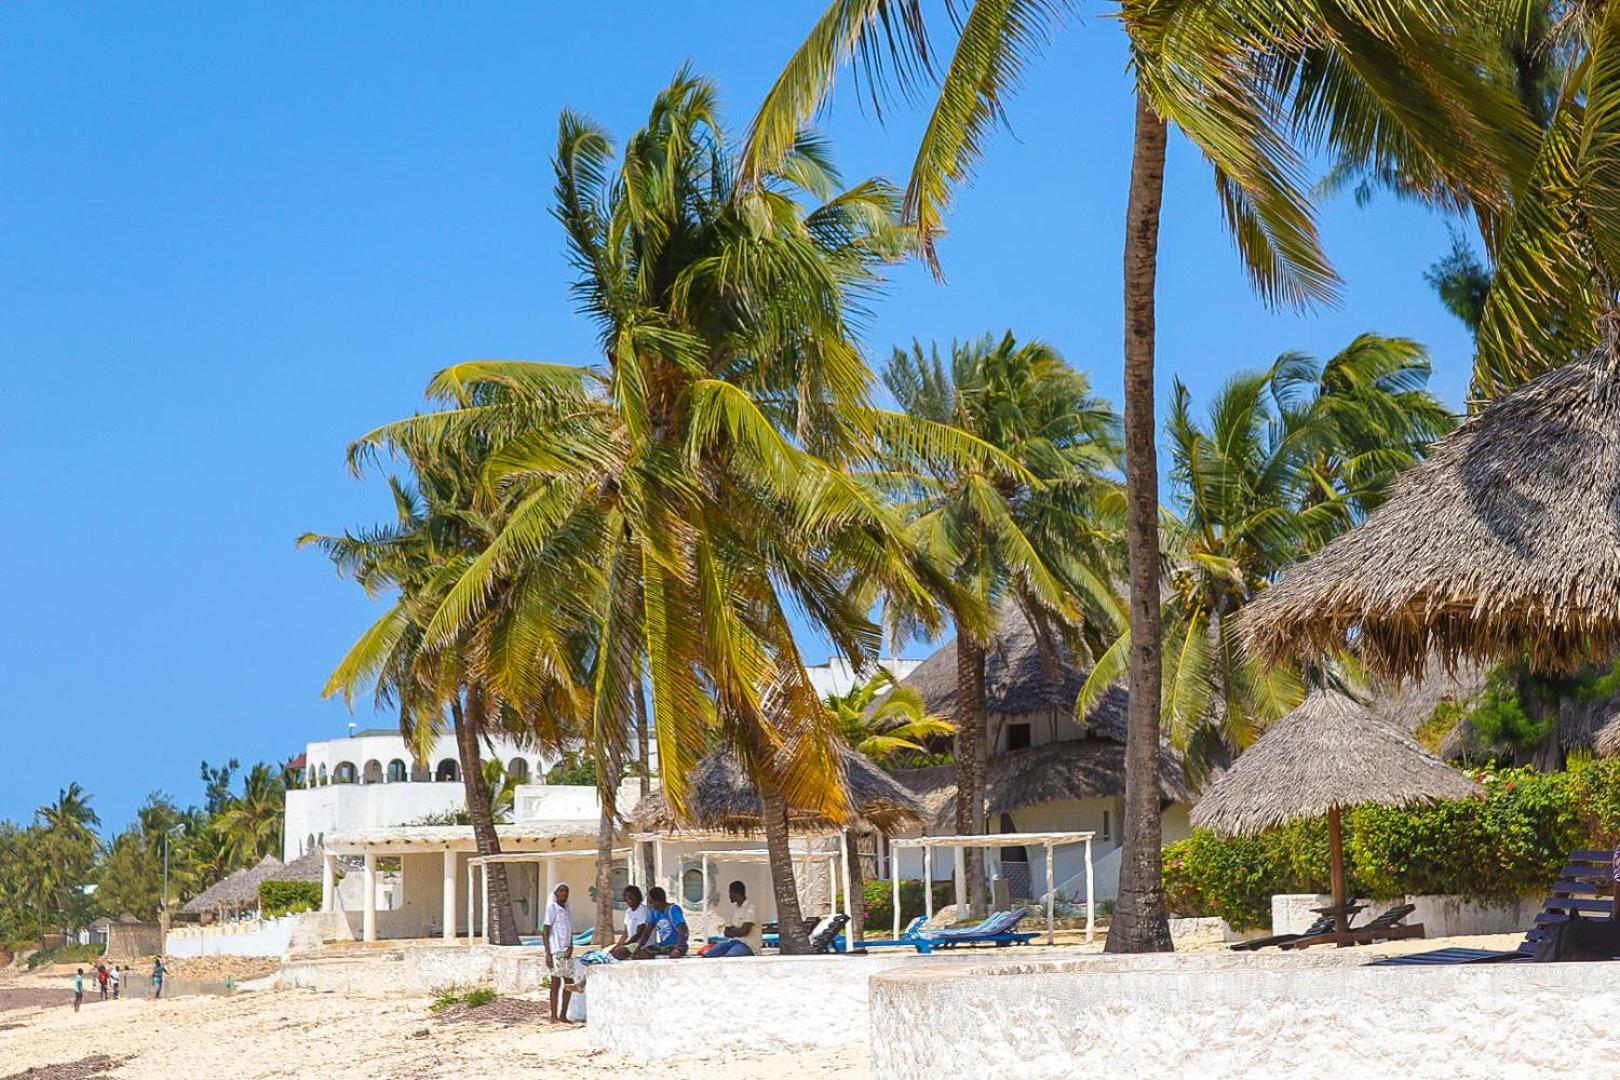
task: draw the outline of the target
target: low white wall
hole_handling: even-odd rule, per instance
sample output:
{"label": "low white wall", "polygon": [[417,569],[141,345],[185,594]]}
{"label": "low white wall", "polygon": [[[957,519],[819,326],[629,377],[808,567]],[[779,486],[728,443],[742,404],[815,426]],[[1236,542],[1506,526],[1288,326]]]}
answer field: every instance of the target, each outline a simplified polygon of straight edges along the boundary
{"label": "low white wall", "polygon": [[614,1051],[642,1061],[700,1052],[827,1048],[863,1043],[868,1037],[868,985],[873,975],[908,967],[945,968],[963,966],[971,957],[896,955],[766,957],[633,962],[596,967],[588,982],[588,1039],[592,1049]]}
{"label": "low white wall", "polygon": [[995,1076],[1033,1080],[1073,1076],[1236,1077],[1471,1077],[1584,1075],[1612,1057],[1613,1033],[1620,1028],[1620,994],[1614,994],[1612,964],[1506,964],[1475,966],[1367,967],[1363,958],[1340,953],[1262,958],[1222,956],[1097,957],[1063,962],[975,967],[965,971],[887,972],[871,979],[872,1075],[886,1078]]}
{"label": "low white wall", "polygon": [[411,946],[403,948],[403,989],[416,994],[448,989],[490,986],[505,994],[529,993],[539,989],[546,972],[543,946],[502,947],[478,945],[447,944]]}
{"label": "low white wall", "polygon": [[165,939],[165,955],[180,957],[215,955],[278,957],[286,955],[299,915],[289,915],[275,919],[251,920],[204,927],[189,927],[170,930]]}
{"label": "low white wall", "polygon": [[[1542,898],[1531,896],[1501,899],[1485,899],[1453,895],[1409,895],[1404,902],[1414,905],[1414,911],[1403,920],[1408,924],[1423,924],[1427,938],[1506,933],[1522,933],[1532,926],[1542,904]],[[1331,904],[1331,896],[1310,894],[1274,894],[1272,898],[1272,934],[1301,933],[1319,916],[1313,909]],[[1399,903],[1395,901],[1370,901],[1365,911],[1358,914],[1354,922],[1364,923]]]}

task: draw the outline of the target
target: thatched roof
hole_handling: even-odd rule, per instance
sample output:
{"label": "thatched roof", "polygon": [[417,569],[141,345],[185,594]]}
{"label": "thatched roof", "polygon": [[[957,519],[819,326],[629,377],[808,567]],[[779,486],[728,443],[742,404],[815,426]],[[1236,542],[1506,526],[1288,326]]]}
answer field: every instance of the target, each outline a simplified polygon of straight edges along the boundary
{"label": "thatched roof", "polygon": [[1353,637],[1363,657],[1378,670],[1397,676],[1415,675],[1433,650],[1448,664],[1463,656],[1489,658],[1527,653],[1540,670],[1567,670],[1595,652],[1608,654],[1620,647],[1620,377],[1603,351],[1546,373],[1496,401],[1434,445],[1428,458],[1396,479],[1387,503],[1246,606],[1240,623],[1251,648],[1264,658],[1332,650]]}
{"label": "thatched roof", "polygon": [[[1059,800],[1116,797],[1125,794],[1125,747],[1114,739],[1090,738],[1064,740],[990,756],[987,764],[986,795],[989,814],[1013,813],[1023,808]],[[897,779],[916,794],[927,809],[926,820],[930,831],[950,831],[954,826],[957,789],[955,764],[900,771]],[[1170,747],[1163,747],[1160,759],[1160,794],[1166,800],[1191,804],[1194,796],[1186,780],[1181,757]]]}
{"label": "thatched roof", "polygon": [[[630,818],[630,827],[636,832],[672,832],[683,826],[750,833],[762,828],[763,810],[761,797],[735,754],[723,747],[708,754],[698,765],[689,800],[689,818],[677,821],[660,790],[651,793],[638,805]],[[841,745],[839,750],[856,813],[863,822],[890,832],[921,819],[925,810],[914,794],[863,756]],[[797,828],[821,828],[828,823],[812,815],[790,814],[790,823]]]}
{"label": "thatched roof", "polygon": [[1193,824],[1228,834],[1253,834],[1295,819],[1323,817],[1330,809],[1371,804],[1405,806],[1478,794],[1477,785],[1418,744],[1411,735],[1340,693],[1317,689],[1300,706],[1279,720],[1206,790],[1191,815]]}
{"label": "thatched roof", "polygon": [[316,846],[301,856],[276,869],[268,875],[268,880],[285,881],[322,881],[323,877],[324,847]]}
{"label": "thatched roof", "polygon": [[[1009,603],[1000,609],[1000,629],[986,661],[986,701],[990,715],[1071,714],[1086,675],[1068,649],[1057,643],[1051,651],[1042,650],[1040,640],[1023,612]],[[956,644],[954,638],[937,649],[902,682],[922,694],[928,710],[954,720],[957,712]],[[1127,695],[1122,687],[1109,690],[1088,719],[1087,733],[1124,741]]]}
{"label": "thatched roof", "polygon": [[186,912],[205,912],[221,906],[243,906],[256,903],[258,898],[258,885],[260,881],[269,879],[284,866],[275,856],[267,854],[254,867],[238,869],[193,898],[182,909]]}

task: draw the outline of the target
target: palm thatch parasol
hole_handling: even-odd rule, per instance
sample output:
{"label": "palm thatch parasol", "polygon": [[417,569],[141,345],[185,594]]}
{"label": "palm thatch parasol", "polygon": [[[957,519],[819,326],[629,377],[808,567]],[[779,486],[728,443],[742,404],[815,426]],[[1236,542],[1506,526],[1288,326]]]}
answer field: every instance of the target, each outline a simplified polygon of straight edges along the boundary
{"label": "palm thatch parasol", "polygon": [[1569,671],[1595,655],[1611,655],[1620,645],[1620,379],[1612,343],[1584,358],[1544,374],[1496,401],[1434,445],[1427,459],[1398,477],[1385,504],[1246,606],[1239,622],[1251,649],[1264,659],[1317,654],[1344,647],[1351,639],[1372,668],[1399,678],[1417,675],[1432,651],[1449,667],[1464,655],[1484,659],[1526,655],[1536,671]]}
{"label": "palm thatch parasol", "polygon": [[[760,794],[735,754],[722,746],[699,762],[689,801],[687,817],[677,820],[660,791],[649,794],[630,816],[631,828],[638,832],[674,832],[684,825],[735,832],[756,832],[763,829],[763,804]],[[887,832],[919,821],[925,811],[915,795],[864,757],[841,745],[837,751],[843,764],[854,810],[864,823]],[[790,810],[790,825],[804,830],[837,827],[818,815]]]}
{"label": "palm thatch parasol", "polygon": [[273,855],[265,854],[255,866],[237,870],[189,901],[182,910],[189,912],[201,912],[223,907],[238,908],[256,905],[258,901],[258,886],[260,881],[270,879],[285,865]]}
{"label": "palm thatch parasol", "polygon": [[265,879],[277,881],[301,881],[318,882],[323,880],[325,849],[321,846],[316,846],[301,856],[273,870]]}
{"label": "palm thatch parasol", "polygon": [[1206,790],[1191,816],[1192,824],[1230,835],[1250,835],[1291,821],[1326,816],[1329,830],[1333,900],[1339,932],[1348,930],[1340,810],[1370,804],[1399,807],[1477,795],[1479,786],[1419,745],[1412,736],[1341,693],[1315,689],[1300,706],[1279,720]]}
{"label": "palm thatch parasol", "polygon": [[[986,792],[988,813],[998,815],[1053,801],[1121,796],[1125,790],[1125,748],[1121,742],[1100,738],[1086,738],[1048,743],[992,756],[987,763]],[[946,830],[953,828],[957,785],[957,767],[953,764],[899,772],[898,780],[917,795],[926,808],[931,829]],[[1160,758],[1160,795],[1166,800],[1190,804],[1195,799],[1186,779],[1182,759],[1172,747],[1164,746]]]}

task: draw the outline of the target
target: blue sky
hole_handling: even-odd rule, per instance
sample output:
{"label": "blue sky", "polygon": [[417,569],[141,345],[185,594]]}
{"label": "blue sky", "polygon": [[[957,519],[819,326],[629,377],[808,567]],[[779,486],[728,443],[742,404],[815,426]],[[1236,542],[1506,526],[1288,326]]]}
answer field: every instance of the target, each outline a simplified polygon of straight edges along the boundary
{"label": "blue sky", "polygon": [[[738,132],[820,4],[778,3],[93,5],[12,1],[0,13],[0,297],[6,384],[0,395],[0,518],[9,570],[0,586],[0,817],[23,818],[72,779],[89,787],[107,826],[121,826],[150,789],[199,801],[198,761],[281,759],[345,728],[345,706],[318,697],[326,672],[376,610],[294,536],[377,520],[388,510],[381,492],[346,475],[342,451],[357,433],[418,408],[428,374],[453,360],[484,357],[593,361],[593,330],[571,312],[560,232],[548,214],[550,149],[562,107],[589,113],[622,137],[639,124],[653,95],[686,60],[718,80]],[[1052,341],[1119,401],[1121,233],[1132,112],[1121,35],[1106,17],[1067,25],[1010,108],[1012,124],[951,214],[943,287],[915,267],[900,268],[864,336],[875,358],[914,336],[944,339],[1006,328]],[[1206,167],[1179,142],[1169,160],[1159,291],[1161,402],[1175,373],[1203,399],[1230,373],[1296,347],[1327,356],[1364,330],[1416,337],[1433,350],[1439,392],[1457,406],[1466,387],[1470,342],[1421,280],[1424,267],[1448,246],[1444,219],[1385,197],[1363,210],[1344,197],[1323,208],[1325,242],[1348,284],[1340,308],[1304,315],[1270,313],[1252,297],[1220,225]],[[903,107],[879,124],[846,79],[826,120],[848,178],[906,175],[921,120]]]}

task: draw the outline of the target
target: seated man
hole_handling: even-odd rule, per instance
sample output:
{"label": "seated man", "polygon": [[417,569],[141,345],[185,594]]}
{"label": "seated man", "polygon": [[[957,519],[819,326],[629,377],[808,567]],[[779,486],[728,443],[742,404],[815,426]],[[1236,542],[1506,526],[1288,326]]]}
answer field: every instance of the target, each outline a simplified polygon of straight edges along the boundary
{"label": "seated man", "polygon": [[729,903],[719,906],[720,914],[725,923],[722,932],[726,940],[711,945],[704,955],[708,957],[733,957],[757,955],[761,948],[761,933],[755,904],[747,898],[745,884],[741,881],[732,881],[728,887]]}
{"label": "seated man", "polygon": [[622,894],[626,905],[623,932],[609,951],[615,959],[626,960],[644,950],[652,932],[652,911],[644,902],[641,890],[634,884],[625,886]]}
{"label": "seated man", "polygon": [[647,892],[647,904],[650,909],[651,929],[650,939],[645,947],[634,956],[638,959],[664,957],[677,958],[684,957],[688,951],[689,928],[682,909],[677,905],[669,903],[665,889],[655,886]]}

